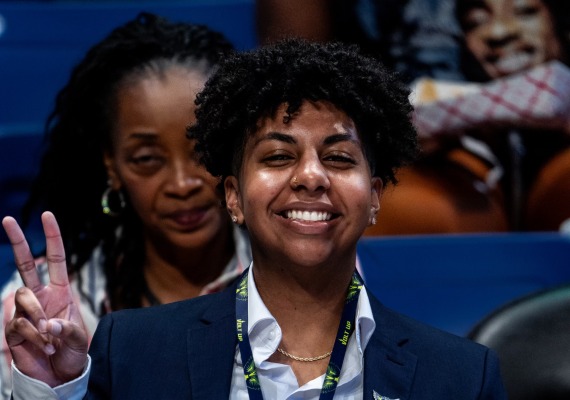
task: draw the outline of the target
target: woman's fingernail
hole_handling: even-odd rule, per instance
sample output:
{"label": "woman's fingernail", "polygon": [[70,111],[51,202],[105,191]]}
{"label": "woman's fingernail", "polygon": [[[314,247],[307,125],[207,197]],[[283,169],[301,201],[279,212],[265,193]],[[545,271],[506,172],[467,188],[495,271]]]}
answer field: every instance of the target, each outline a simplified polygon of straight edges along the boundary
{"label": "woman's fingernail", "polygon": [[62,326],[59,322],[51,321],[49,325],[49,331],[52,335],[57,336],[58,336],[61,334],[62,330]]}
{"label": "woman's fingernail", "polygon": [[47,321],[44,319],[40,319],[38,323],[38,329],[40,333],[46,333],[47,331]]}
{"label": "woman's fingernail", "polygon": [[52,344],[48,343],[49,344],[46,344],[44,348],[44,352],[48,355],[53,355],[55,352],[55,348]]}

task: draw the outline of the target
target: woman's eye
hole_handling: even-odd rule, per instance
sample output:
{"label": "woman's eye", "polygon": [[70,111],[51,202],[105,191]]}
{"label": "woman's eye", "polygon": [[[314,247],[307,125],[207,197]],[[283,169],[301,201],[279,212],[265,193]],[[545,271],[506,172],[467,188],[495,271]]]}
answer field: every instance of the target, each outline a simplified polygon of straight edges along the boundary
{"label": "woman's eye", "polygon": [[140,165],[149,164],[158,161],[158,158],[154,156],[150,155],[145,155],[141,156],[131,157],[131,162],[136,165]]}
{"label": "woman's eye", "polygon": [[515,12],[516,15],[521,16],[533,16],[539,12],[539,11],[538,7],[534,6],[521,6],[523,7],[518,7]]}
{"label": "woman's eye", "polygon": [[146,154],[142,155],[135,155],[129,158],[128,160],[132,167],[135,172],[143,174],[149,174],[153,173],[161,167],[164,163],[163,158],[159,156],[151,154]]}
{"label": "woman's eye", "polygon": [[272,154],[274,155],[267,156],[261,160],[265,163],[269,165],[275,166],[276,165],[283,165],[293,159],[293,157],[287,154]]}
{"label": "woman's eye", "polygon": [[329,162],[330,163],[340,164],[355,165],[356,161],[351,157],[347,155],[339,154],[333,154],[325,157],[325,161]]}
{"label": "woman's eye", "polygon": [[468,31],[472,30],[485,24],[490,20],[489,13],[482,9],[474,9],[467,13],[463,20],[464,28],[467,32]]}

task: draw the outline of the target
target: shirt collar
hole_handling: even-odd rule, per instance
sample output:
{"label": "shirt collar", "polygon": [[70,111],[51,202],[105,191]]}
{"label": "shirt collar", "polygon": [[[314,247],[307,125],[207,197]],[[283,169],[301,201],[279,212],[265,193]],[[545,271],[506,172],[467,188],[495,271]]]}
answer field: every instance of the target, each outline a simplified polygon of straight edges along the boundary
{"label": "shirt collar", "polygon": [[[248,272],[248,333],[253,352],[258,354],[261,359],[256,358],[256,360],[263,361],[270,357],[276,350],[281,340],[281,330],[277,322],[263,302],[256,287],[253,275],[253,261]],[[356,325],[355,336],[360,355],[362,355],[376,327],[368,295],[363,285],[358,302],[356,316]],[[262,352],[255,351],[261,348]]]}
{"label": "shirt collar", "polygon": [[253,275],[253,261],[248,272],[248,334],[255,361],[265,361],[276,351],[282,337],[282,332],[277,322],[263,302],[256,287]]}

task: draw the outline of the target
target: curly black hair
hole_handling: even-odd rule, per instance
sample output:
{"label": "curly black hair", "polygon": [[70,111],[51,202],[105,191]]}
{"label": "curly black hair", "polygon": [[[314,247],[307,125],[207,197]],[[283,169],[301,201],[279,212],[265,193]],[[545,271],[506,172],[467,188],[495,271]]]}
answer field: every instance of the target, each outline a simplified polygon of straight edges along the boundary
{"label": "curly black hair", "polygon": [[384,183],[396,183],[396,169],[414,160],[418,152],[417,135],[410,118],[412,110],[409,100],[409,91],[396,74],[387,70],[379,61],[362,54],[356,46],[336,42],[324,43],[313,43],[300,39],[289,38],[268,46],[233,55],[224,60],[218,70],[208,81],[203,91],[197,95],[196,123],[188,129],[188,136],[197,140],[196,150],[200,155],[202,162],[210,173],[223,179],[230,175],[237,175],[242,164],[243,149],[248,136],[255,132],[258,122],[265,117],[273,117],[280,104],[287,104],[285,123],[300,107],[304,101],[328,101],[347,114],[354,122],[364,144],[364,151],[374,176],[380,177]]}
{"label": "curly black hair", "polygon": [[57,218],[64,240],[70,273],[77,272],[91,256],[96,246],[101,245],[103,250],[108,291],[113,309],[140,306],[143,281],[142,267],[144,260],[143,244],[139,218],[128,203],[119,218],[104,217],[101,210],[101,197],[107,186],[107,175],[103,160],[103,151],[111,149],[114,128],[118,90],[125,84],[148,74],[159,74],[171,66],[180,66],[209,75],[226,55],[233,50],[233,45],[220,33],[198,24],[171,22],[159,16],[143,12],[113,31],[90,49],[72,71],[69,81],[57,95],[55,106],[46,123],[45,150],[39,174],[34,183],[28,200],[23,209],[23,224],[27,225],[38,210],[50,209]]}

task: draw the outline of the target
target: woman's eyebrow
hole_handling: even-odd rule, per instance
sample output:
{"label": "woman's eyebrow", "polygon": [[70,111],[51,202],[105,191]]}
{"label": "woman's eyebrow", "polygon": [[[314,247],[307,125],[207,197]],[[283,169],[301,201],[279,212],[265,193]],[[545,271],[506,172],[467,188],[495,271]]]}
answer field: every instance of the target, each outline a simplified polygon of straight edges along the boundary
{"label": "woman's eyebrow", "polygon": [[[256,141],[256,145],[264,141],[274,140],[279,141],[286,143],[292,144],[296,144],[297,140],[293,136],[279,132],[269,132],[265,135]],[[334,133],[327,137],[323,140],[323,144],[328,145],[340,142],[347,141],[357,143],[358,141],[354,136],[348,133]]]}
{"label": "woman's eyebrow", "polygon": [[129,134],[128,134],[127,138],[131,140],[131,139],[149,141],[157,141],[159,136],[155,133],[149,132],[134,132]]}
{"label": "woman's eyebrow", "polygon": [[323,142],[326,145],[328,145],[340,142],[347,141],[357,143],[358,141],[354,136],[348,133],[336,133],[326,137]]}
{"label": "woman's eyebrow", "polygon": [[260,138],[256,141],[256,145],[263,141],[274,140],[275,140],[283,142],[293,144],[297,143],[296,139],[293,136],[286,134],[278,132],[268,132],[267,134]]}

